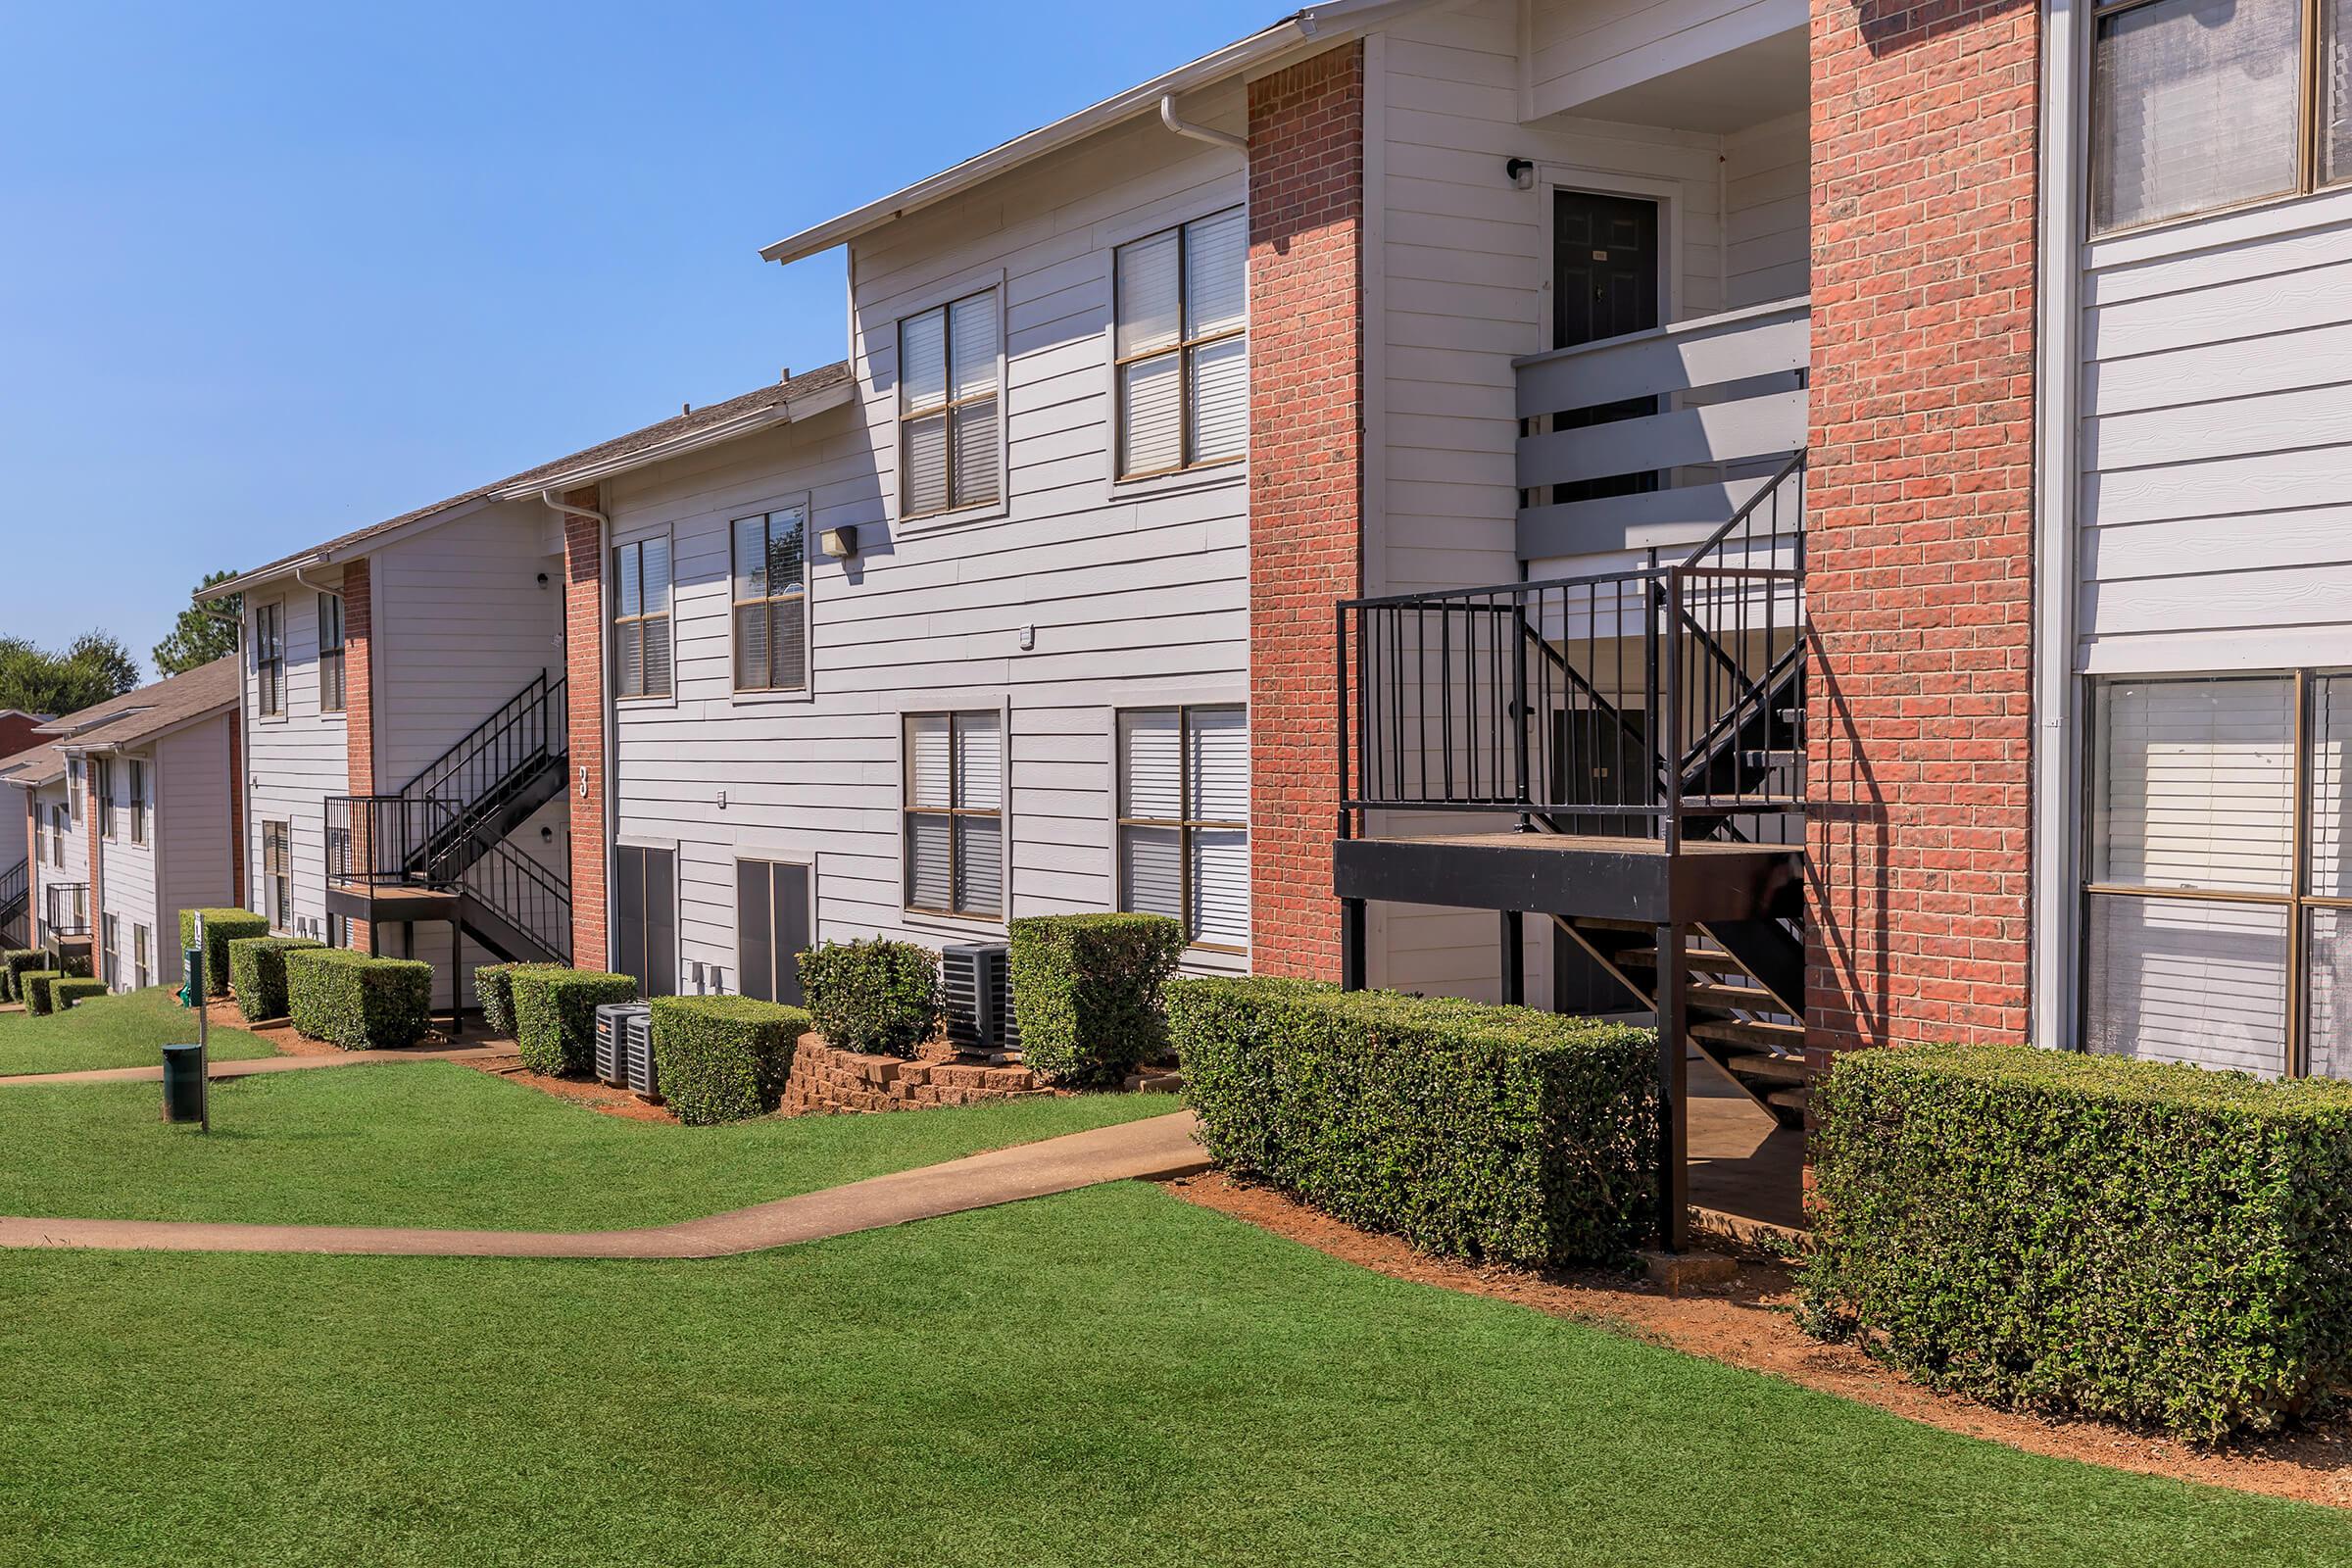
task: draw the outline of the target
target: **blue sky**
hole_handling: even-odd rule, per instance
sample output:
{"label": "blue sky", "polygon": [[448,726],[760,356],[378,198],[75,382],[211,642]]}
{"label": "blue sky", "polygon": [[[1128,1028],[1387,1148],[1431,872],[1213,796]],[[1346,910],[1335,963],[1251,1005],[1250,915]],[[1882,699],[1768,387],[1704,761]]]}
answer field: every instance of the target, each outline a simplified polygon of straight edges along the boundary
{"label": "blue sky", "polygon": [[0,0],[0,631],[54,646],[94,625],[120,635],[143,662],[207,568],[242,568],[675,413],[841,357],[845,333],[840,253],[777,269],[756,249],[1276,20],[1286,0],[1193,0],[1181,7],[760,4],[61,5]]}

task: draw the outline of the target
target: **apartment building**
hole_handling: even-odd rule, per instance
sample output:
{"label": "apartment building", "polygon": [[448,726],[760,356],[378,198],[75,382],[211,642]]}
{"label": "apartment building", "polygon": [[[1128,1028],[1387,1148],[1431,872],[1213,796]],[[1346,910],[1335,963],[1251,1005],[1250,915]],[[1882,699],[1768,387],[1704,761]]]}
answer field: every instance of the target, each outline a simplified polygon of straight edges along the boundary
{"label": "apartment building", "polygon": [[14,946],[38,946],[86,957],[93,973],[118,992],[184,979],[178,929],[182,909],[239,905],[238,837],[242,830],[238,662],[233,656],[34,727],[35,744],[0,761],[0,786],[21,801],[24,882],[11,899],[11,880],[0,877],[0,933]]}

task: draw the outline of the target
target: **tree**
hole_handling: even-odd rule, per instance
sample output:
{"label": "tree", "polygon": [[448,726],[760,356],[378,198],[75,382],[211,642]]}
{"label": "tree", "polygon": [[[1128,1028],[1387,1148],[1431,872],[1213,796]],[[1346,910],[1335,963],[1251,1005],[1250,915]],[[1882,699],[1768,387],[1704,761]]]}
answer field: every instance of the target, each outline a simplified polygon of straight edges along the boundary
{"label": "tree", "polygon": [[127,693],[139,684],[138,665],[121,641],[95,630],[77,638],[61,653],[50,653],[22,638],[0,636],[0,708],[62,716]]}
{"label": "tree", "polygon": [[[231,596],[220,600],[210,610],[193,605],[180,612],[173,630],[153,648],[152,657],[160,674],[168,676],[182,673],[234,653],[237,646],[237,617],[241,617],[241,596]],[[198,591],[236,576],[235,571],[209,572],[203,579]],[[220,613],[232,617],[225,621],[218,617]]]}

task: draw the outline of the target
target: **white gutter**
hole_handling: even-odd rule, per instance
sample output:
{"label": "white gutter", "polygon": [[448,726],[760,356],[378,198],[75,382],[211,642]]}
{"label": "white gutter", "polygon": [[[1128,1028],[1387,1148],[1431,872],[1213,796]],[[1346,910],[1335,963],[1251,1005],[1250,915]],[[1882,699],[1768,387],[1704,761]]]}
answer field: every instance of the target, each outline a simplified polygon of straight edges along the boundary
{"label": "white gutter", "polygon": [[1185,121],[1177,115],[1174,95],[1162,95],[1159,104],[1159,115],[1164,125],[1173,133],[1245,154],[1249,146],[1247,137]]}
{"label": "white gutter", "polygon": [[846,378],[837,385],[799,399],[790,400],[592,464],[493,490],[489,497],[499,501],[516,500],[576,487],[665,461],[847,404],[855,394],[855,384]]}

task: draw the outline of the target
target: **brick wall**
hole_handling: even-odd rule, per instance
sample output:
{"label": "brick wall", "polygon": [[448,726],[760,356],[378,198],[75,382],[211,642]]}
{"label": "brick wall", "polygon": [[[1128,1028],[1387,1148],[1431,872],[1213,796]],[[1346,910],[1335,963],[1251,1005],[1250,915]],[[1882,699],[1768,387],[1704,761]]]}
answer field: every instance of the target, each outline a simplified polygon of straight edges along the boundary
{"label": "brick wall", "polygon": [[1809,697],[1809,1053],[1937,1038],[2017,1039],[2025,1031],[2029,907],[2031,518],[2037,8],[2013,0],[1910,8],[1885,0],[1815,0],[1811,17],[1813,299],[1808,600],[1818,655]]}
{"label": "brick wall", "polygon": [[[607,924],[607,827],[602,570],[604,555],[600,523],[591,518],[565,516],[565,619],[569,766],[569,844],[572,909],[572,961],[578,966],[602,969],[610,962]],[[598,492],[591,487],[564,497],[569,505],[595,509]]]}
{"label": "brick wall", "polygon": [[[345,641],[347,789],[352,796],[368,796],[376,792],[373,735],[373,691],[371,677],[371,563],[362,558],[346,566],[342,584]],[[349,920],[349,944],[355,951],[374,953],[371,925],[367,921]],[[367,858],[371,852],[359,841],[361,825],[355,821],[352,853],[356,861]]]}
{"label": "brick wall", "polygon": [[1363,466],[1361,260],[1364,68],[1361,44],[1348,44],[1251,82],[1249,87],[1249,157],[1251,426],[1250,461],[1252,965],[1258,972],[1339,978],[1342,951],[1339,908],[1331,891],[1337,793],[1331,753],[1335,601],[1357,593],[1360,581]]}

